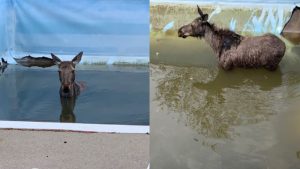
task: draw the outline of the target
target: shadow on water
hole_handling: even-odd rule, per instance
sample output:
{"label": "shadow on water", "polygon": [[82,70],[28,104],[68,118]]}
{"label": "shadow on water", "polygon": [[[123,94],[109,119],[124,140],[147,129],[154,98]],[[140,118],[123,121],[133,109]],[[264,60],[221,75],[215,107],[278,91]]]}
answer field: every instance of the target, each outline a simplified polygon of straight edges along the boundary
{"label": "shadow on water", "polygon": [[3,74],[7,67],[7,65],[3,66],[0,67],[0,73],[1,71],[0,76]]}

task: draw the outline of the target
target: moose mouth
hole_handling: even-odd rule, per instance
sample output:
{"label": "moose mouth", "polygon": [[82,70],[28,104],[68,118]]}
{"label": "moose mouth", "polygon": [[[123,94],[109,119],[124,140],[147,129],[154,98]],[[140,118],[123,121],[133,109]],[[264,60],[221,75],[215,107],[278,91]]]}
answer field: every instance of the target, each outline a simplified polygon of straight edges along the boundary
{"label": "moose mouth", "polygon": [[179,37],[186,38],[189,36],[183,35]]}
{"label": "moose mouth", "polygon": [[70,91],[69,87],[63,87],[63,92],[67,94],[67,93],[71,92]]}
{"label": "moose mouth", "polygon": [[190,35],[187,33],[178,32],[178,37],[186,38]]}
{"label": "moose mouth", "polygon": [[71,97],[72,93],[71,91],[71,87],[68,85],[63,86],[61,87],[61,91],[60,92],[61,96],[66,97]]}

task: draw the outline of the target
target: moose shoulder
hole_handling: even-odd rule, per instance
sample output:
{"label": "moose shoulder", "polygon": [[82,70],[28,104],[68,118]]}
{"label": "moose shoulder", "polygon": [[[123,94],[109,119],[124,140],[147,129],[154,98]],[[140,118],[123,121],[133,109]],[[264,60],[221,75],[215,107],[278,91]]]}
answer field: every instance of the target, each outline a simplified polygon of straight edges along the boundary
{"label": "moose shoulder", "polygon": [[234,67],[251,68],[256,68],[263,67],[267,69],[272,71],[276,69],[281,60],[285,53],[286,47],[284,42],[276,36],[270,33],[260,36],[249,37],[245,37],[227,29],[221,29],[212,24],[208,22],[208,14],[204,14],[198,6],[197,6],[200,17],[196,18],[190,24],[182,26],[178,31],[178,36],[184,38],[188,37],[188,36],[200,38],[204,38],[207,43],[211,46],[215,54],[218,56],[219,66],[226,70],[234,69]]}

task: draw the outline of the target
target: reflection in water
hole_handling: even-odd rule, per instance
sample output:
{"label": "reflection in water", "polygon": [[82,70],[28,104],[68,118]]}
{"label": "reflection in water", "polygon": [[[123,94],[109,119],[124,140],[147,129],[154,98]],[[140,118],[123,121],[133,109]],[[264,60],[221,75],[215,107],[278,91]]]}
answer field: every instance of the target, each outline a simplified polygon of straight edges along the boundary
{"label": "reflection in water", "polygon": [[[270,119],[271,115],[276,114],[281,111],[282,96],[278,88],[282,83],[281,74],[279,70],[271,73],[265,70],[256,70],[254,71],[238,69],[233,72],[227,72],[217,69],[208,69],[192,67],[179,67],[158,65],[151,65],[151,71],[153,80],[157,82],[156,95],[156,99],[160,104],[162,108],[166,107],[173,112],[182,112],[186,118],[187,125],[191,127],[201,134],[205,136],[216,138],[231,138],[237,133],[233,130],[233,126],[253,124]],[[160,77],[156,78],[158,74]]]}
{"label": "reflection in water", "polygon": [[1,71],[0,75],[4,73],[5,69],[6,69],[8,64],[7,61],[2,58],[1,57],[0,66],[0,73]]}
{"label": "reflection in water", "polygon": [[4,73],[4,72],[7,67],[7,65],[3,65],[5,66],[0,66],[0,73],[1,71],[0,75]]}
{"label": "reflection in water", "polygon": [[[75,121],[79,123],[108,124],[149,125],[149,84],[148,67],[143,66],[139,67],[135,66],[87,65],[77,65],[76,78],[88,83],[88,87],[76,99],[65,100],[61,100],[58,91],[60,87],[56,67],[51,67],[43,69],[34,67],[29,68],[18,65],[9,65],[4,74],[0,76],[0,120],[25,121],[34,121],[59,122],[62,113],[61,121]],[[76,114],[76,121],[73,115]],[[123,84],[120,86],[120,81]]]}
{"label": "reflection in water", "polygon": [[177,169],[187,168],[220,169],[251,169],[255,168],[260,169],[268,168],[277,169],[300,169],[299,152],[299,143],[300,139],[299,124],[300,117],[299,106],[295,108],[295,111],[291,111],[292,100],[299,104],[300,92],[300,75],[298,69],[292,70],[289,65],[287,70],[284,67],[273,72],[262,69],[251,70],[237,69],[233,71],[227,72],[217,68],[185,67],[157,64],[150,64],[151,91],[151,138],[150,142],[151,152],[151,167],[162,169],[172,168]]}
{"label": "reflection in water", "polygon": [[60,118],[60,122],[76,122],[76,118],[74,112],[73,113],[76,103],[76,97],[60,97],[61,105],[61,111]]}

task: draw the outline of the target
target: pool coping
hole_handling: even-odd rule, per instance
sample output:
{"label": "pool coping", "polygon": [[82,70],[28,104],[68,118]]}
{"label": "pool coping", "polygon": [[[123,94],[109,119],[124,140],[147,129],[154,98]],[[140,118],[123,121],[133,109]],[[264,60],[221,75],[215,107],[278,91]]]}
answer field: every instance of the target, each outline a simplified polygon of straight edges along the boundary
{"label": "pool coping", "polygon": [[40,122],[18,121],[4,121],[0,120],[0,129],[9,129],[30,130],[38,130],[63,131],[84,132],[108,133],[114,133],[135,134],[148,134],[150,129],[149,130],[149,126],[137,125],[126,125],[104,124],[96,124],[74,123],[69,123],[47,122]]}

